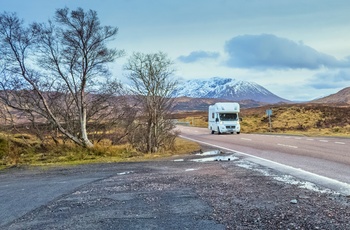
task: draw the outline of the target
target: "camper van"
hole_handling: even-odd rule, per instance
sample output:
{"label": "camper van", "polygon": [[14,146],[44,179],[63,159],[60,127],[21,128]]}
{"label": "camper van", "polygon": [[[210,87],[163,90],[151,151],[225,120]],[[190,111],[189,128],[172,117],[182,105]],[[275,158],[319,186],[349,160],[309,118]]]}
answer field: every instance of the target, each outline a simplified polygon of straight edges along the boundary
{"label": "camper van", "polygon": [[219,102],[209,106],[208,119],[208,127],[213,135],[216,131],[218,134],[225,133],[231,133],[231,134],[235,133],[239,134],[240,132],[240,120],[239,118],[240,106],[238,103],[228,102]]}

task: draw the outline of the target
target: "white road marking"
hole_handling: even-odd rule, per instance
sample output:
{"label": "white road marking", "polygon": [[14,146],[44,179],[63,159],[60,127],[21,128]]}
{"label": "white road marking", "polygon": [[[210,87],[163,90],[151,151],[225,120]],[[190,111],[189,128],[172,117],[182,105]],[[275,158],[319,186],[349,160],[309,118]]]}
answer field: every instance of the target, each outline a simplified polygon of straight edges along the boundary
{"label": "white road marking", "polygon": [[313,173],[305,170],[280,163],[270,160],[259,157],[246,153],[232,149],[220,146],[205,142],[190,138],[185,136],[179,135],[180,137],[193,141],[214,147],[225,150],[237,153],[238,154],[250,157],[270,164],[274,164],[275,166],[284,168],[289,170],[300,177],[302,173],[305,177],[309,178],[312,177],[318,182],[323,181],[322,185],[327,187],[331,185],[333,185],[330,187],[336,188],[337,191],[342,193],[346,195],[350,195],[350,184],[331,178]]}
{"label": "white road marking", "polygon": [[310,139],[305,139],[309,141],[314,141],[314,139],[308,138]]}
{"label": "white road marking", "polygon": [[321,142],[325,142],[326,143],[330,141],[326,140],[318,140]]}
{"label": "white road marking", "polygon": [[335,142],[335,144],[340,144],[345,145],[347,143],[341,142]]}
{"label": "white road marking", "polygon": [[277,145],[285,147],[294,148],[299,148],[297,146],[287,145],[278,143]]}
{"label": "white road marking", "polygon": [[251,141],[253,139],[245,138],[241,138],[242,140]]}
{"label": "white road marking", "polygon": [[295,137],[295,139],[299,140],[303,138],[300,137]]}

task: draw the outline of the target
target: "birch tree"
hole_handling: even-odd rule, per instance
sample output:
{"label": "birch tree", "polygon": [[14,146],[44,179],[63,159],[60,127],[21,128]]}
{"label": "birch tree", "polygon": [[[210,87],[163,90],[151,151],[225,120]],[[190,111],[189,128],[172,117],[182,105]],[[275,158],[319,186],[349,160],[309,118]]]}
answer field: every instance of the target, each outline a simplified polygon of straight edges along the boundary
{"label": "birch tree", "polygon": [[175,134],[173,131],[174,125],[168,117],[173,105],[173,100],[171,96],[176,87],[177,83],[173,75],[174,71],[171,67],[173,62],[168,58],[166,54],[160,52],[151,54],[135,53],[131,56],[124,68],[127,72],[127,75],[132,83],[132,92],[141,109],[140,119],[133,133],[131,143],[140,150],[146,152],[156,152],[165,147],[173,144]]}
{"label": "birch tree", "polygon": [[102,26],[96,12],[92,10],[86,11],[80,8],[72,11],[66,8],[56,10],[54,20],[44,23],[34,23],[28,26],[14,14],[8,13],[0,14],[0,60],[5,67],[0,76],[2,91],[0,95],[1,99],[8,107],[32,114],[51,124],[64,135],[79,145],[86,147],[92,147],[93,145],[88,136],[87,126],[89,119],[98,116],[104,111],[110,111],[109,102],[120,86],[111,76],[106,65],[112,62],[117,58],[123,56],[123,51],[107,48],[107,43],[116,37],[119,28],[108,26]]}

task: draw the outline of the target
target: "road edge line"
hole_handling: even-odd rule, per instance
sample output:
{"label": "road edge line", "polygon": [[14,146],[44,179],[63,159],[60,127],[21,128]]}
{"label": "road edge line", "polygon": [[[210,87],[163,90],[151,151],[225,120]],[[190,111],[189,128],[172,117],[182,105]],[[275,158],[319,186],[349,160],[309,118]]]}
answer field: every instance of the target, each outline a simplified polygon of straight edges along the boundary
{"label": "road edge line", "polygon": [[[297,168],[277,162],[259,157],[246,153],[232,149],[227,148],[201,141],[181,135],[179,135],[179,137],[190,140],[195,142],[200,143],[221,149],[230,151],[259,160],[260,161],[264,161],[268,163],[276,165],[280,167],[285,168],[289,170],[295,172],[291,175],[298,177],[298,176],[297,175],[303,174],[308,177],[313,177],[324,181],[328,183],[325,183],[319,183],[323,186],[329,188],[338,192],[346,196],[350,196],[350,184],[334,179],[304,170],[304,169]],[[308,180],[305,178],[299,177],[300,178],[304,180]],[[330,184],[334,186],[328,186],[327,185],[327,184],[329,185]],[[314,184],[315,182],[310,181]]]}

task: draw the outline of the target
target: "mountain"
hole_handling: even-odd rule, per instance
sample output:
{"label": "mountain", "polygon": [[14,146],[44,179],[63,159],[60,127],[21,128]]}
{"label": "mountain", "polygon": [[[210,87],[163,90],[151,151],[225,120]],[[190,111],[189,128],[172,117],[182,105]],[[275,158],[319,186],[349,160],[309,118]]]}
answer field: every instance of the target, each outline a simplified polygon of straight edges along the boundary
{"label": "mountain", "polygon": [[258,102],[271,103],[288,102],[288,100],[282,98],[277,96],[258,84],[253,82],[244,81],[240,81],[230,78],[226,78],[214,77],[209,79],[205,79],[185,80],[179,83],[179,88],[173,93],[174,97],[181,97],[204,98],[215,98],[229,100],[239,101],[246,100],[250,100]]}
{"label": "mountain", "polygon": [[325,103],[330,104],[328,103],[335,104],[350,104],[350,87],[347,87],[334,94],[318,99],[317,99],[310,102],[319,103]]}
{"label": "mountain", "polygon": [[[182,97],[176,97],[174,101],[174,111],[207,111],[209,106],[214,104],[218,102],[229,102],[233,100],[230,100],[214,98],[202,98]],[[243,100],[239,102],[241,108],[246,108],[259,107],[265,105],[265,103],[258,102],[250,100]]]}

